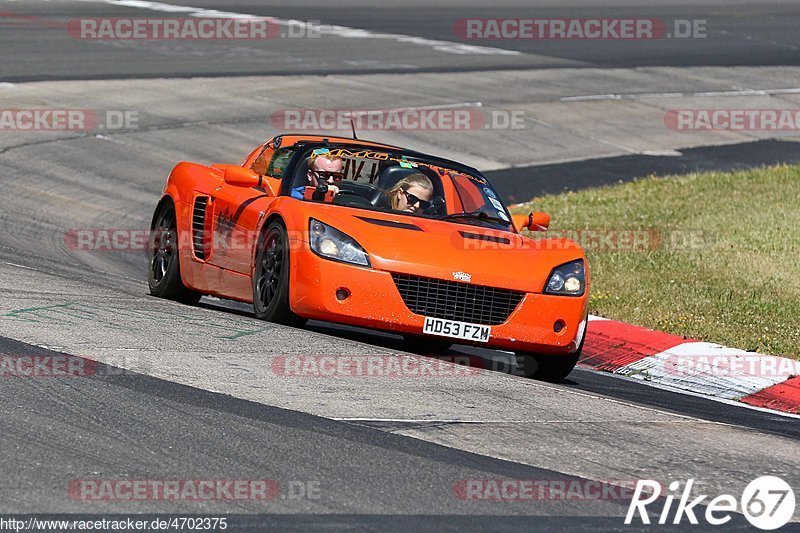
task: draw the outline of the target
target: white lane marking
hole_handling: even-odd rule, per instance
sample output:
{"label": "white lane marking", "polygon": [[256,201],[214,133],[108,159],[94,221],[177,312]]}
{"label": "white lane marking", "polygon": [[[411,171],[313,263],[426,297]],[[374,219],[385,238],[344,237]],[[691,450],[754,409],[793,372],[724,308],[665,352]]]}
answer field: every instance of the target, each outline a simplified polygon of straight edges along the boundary
{"label": "white lane marking", "polygon": [[784,88],[780,89],[746,90],[717,91],[695,92],[681,93],[683,92],[657,93],[639,93],[601,94],[563,97],[558,100],[564,102],[601,100],[637,99],[660,98],[695,97],[728,97],[751,96],[767,96],[785,94],[800,94],[800,88]]}
{"label": "white lane marking", "polygon": [[391,418],[371,418],[349,417],[331,417],[332,420],[349,422],[353,421],[374,422],[391,422],[420,423],[424,422],[441,423],[469,423],[473,424],[486,423],[523,423],[516,421],[486,420],[471,420],[449,419],[413,419]]}
{"label": "white lane marking", "polygon": [[38,272],[39,271],[34,268],[33,268],[26,266],[13,263],[4,261],[3,263],[7,265],[13,266],[15,267],[24,269]]}
{"label": "white lane marking", "polygon": [[125,144],[123,141],[117,140],[107,136],[100,134],[95,134],[95,138],[102,141],[110,142],[118,144]]}
{"label": "white lane marking", "polygon": [[0,88],[16,89],[17,85],[13,83],[3,82],[1,83],[0,84]]}
{"label": "white lane marking", "polygon": [[800,93],[800,88],[787,88],[785,89],[748,90],[730,91],[711,91],[694,93],[693,96],[705,97],[728,96],[734,97],[739,96],[767,96],[775,94],[796,94]]}
{"label": "white lane marking", "polygon": [[[617,369],[615,373],[653,383],[659,383],[676,389],[692,391],[707,396],[736,400],[782,382],[797,374],[798,362],[790,359],[754,353],[705,342],[686,342],[678,345],[656,355],[647,357]],[[735,361],[738,358],[743,363],[734,367],[720,368],[715,374],[714,365],[726,360]],[[705,366],[711,366],[708,371],[704,371]]]}
{"label": "white lane marking", "polygon": [[578,101],[599,100],[620,99],[622,95],[614,94],[596,94],[594,95],[589,95],[568,97],[564,97],[560,98],[560,101]]}
{"label": "white lane marking", "polygon": [[679,157],[683,156],[683,153],[679,151],[670,149],[663,150],[645,150],[640,152],[641,155],[657,157]]}
{"label": "white lane marking", "polygon": [[429,39],[420,37],[397,34],[374,32],[367,30],[336,25],[317,24],[293,19],[281,19],[273,17],[260,17],[256,15],[183,6],[178,6],[166,3],[143,0],[98,0],[110,4],[123,7],[130,7],[172,13],[186,13],[193,17],[208,18],[228,18],[237,19],[266,18],[279,25],[286,26],[302,26],[315,33],[353,39],[371,39],[392,40],[398,42],[426,46],[441,52],[462,55],[501,55],[512,56],[521,55],[521,52],[491,47],[470,45],[454,42]]}
{"label": "white lane marking", "polygon": [[[620,422],[620,420],[604,419],[564,419],[542,420],[472,420],[450,419],[414,419],[392,418],[371,418],[349,417],[330,417],[331,420],[347,422],[376,422],[399,423],[424,423],[428,422],[433,423],[492,424],[555,424]],[[676,420],[658,421],[654,422],[650,421],[646,423],[652,423],[667,424],[705,422],[712,424],[712,422],[691,419],[691,417],[682,417],[686,419]]]}
{"label": "white lane marking", "polygon": [[483,106],[482,102],[462,102],[464,103],[443,104],[422,106],[410,107],[386,108],[370,109],[355,109],[345,111],[351,114],[357,116],[363,115],[382,114],[388,111],[397,112],[409,112],[429,110],[449,109],[472,108],[478,108]]}

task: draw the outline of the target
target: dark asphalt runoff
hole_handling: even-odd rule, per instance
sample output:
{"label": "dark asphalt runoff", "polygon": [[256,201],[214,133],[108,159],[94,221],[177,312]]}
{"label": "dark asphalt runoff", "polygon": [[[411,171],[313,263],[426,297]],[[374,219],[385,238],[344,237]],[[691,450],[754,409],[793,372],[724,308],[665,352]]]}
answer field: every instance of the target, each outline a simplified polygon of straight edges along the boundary
{"label": "dark asphalt runoff", "polygon": [[715,146],[706,146],[686,149],[675,155],[628,155],[528,167],[517,167],[485,173],[507,203],[519,203],[541,195],[558,193],[630,181],[640,177],[675,175],[696,172],[718,171],[722,172],[743,170],[778,164],[792,164],[800,161],[800,143],[793,141],[765,140],[752,142]]}

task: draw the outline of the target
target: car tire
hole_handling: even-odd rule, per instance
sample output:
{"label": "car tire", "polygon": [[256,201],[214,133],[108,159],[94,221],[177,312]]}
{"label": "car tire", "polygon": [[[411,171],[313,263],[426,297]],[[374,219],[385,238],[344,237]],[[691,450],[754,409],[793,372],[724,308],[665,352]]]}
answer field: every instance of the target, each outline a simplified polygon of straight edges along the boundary
{"label": "car tire", "polygon": [[406,347],[413,352],[426,355],[437,355],[444,354],[454,344],[451,342],[446,340],[435,338],[409,334],[403,336],[405,341]]}
{"label": "car tire", "polygon": [[307,321],[291,311],[289,300],[289,274],[290,258],[288,237],[286,230],[280,221],[275,220],[271,222],[259,238],[255,265],[252,278],[254,311],[256,318],[285,325],[298,326],[302,325]]}
{"label": "car tire", "polygon": [[150,294],[157,297],[173,300],[188,304],[196,304],[203,294],[185,287],[182,281],[180,269],[179,238],[174,204],[168,200],[161,204],[154,214],[149,243],[148,282]]}
{"label": "car tire", "polygon": [[523,376],[534,379],[555,383],[559,382],[566,378],[574,369],[581,355],[586,336],[585,332],[577,351],[574,354],[556,355],[534,354],[517,352],[517,368],[521,371]]}

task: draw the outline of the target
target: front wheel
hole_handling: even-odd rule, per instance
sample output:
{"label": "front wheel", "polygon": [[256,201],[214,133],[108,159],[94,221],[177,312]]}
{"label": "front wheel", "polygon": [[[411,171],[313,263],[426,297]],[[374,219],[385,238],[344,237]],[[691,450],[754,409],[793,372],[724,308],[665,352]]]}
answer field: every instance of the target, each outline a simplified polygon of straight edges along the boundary
{"label": "front wheel", "polygon": [[453,344],[452,342],[438,338],[407,334],[403,336],[405,341],[406,347],[413,352],[425,355],[440,355],[445,353]]}
{"label": "front wheel", "polygon": [[521,369],[523,375],[526,377],[544,381],[556,383],[561,381],[569,375],[577,364],[580,354],[558,355],[526,354],[521,353],[517,355],[517,367]]}
{"label": "front wheel", "polygon": [[181,279],[178,243],[179,243],[175,208],[171,201],[165,201],[156,212],[149,241],[149,263],[148,282],[151,295],[162,298],[174,300],[184,303],[191,304],[197,303],[203,295],[184,286]]}
{"label": "front wheel", "polygon": [[556,383],[561,381],[567,377],[572,371],[576,365],[580,357],[586,337],[585,331],[584,335],[577,350],[574,354],[556,355],[551,355],[524,353],[517,353],[517,366],[525,377]]}
{"label": "front wheel", "polygon": [[272,221],[259,239],[255,266],[253,274],[253,291],[254,311],[256,318],[286,325],[302,325],[306,321],[291,311],[289,301],[289,265],[290,259],[288,237],[284,227],[279,221]]}

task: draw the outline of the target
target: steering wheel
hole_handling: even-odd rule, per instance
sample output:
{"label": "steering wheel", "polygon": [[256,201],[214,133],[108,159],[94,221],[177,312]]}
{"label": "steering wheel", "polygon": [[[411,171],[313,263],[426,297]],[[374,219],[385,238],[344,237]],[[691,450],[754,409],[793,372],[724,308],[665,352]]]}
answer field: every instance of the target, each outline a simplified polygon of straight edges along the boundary
{"label": "steering wheel", "polygon": [[444,214],[445,201],[443,197],[436,195],[431,200],[431,205],[425,212],[425,214],[434,216]]}
{"label": "steering wheel", "polygon": [[339,192],[338,192],[331,203],[338,205],[350,205],[354,204],[372,206],[371,202],[356,192],[343,189],[340,188]]}

